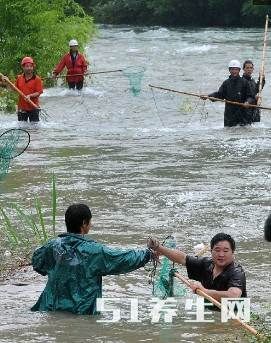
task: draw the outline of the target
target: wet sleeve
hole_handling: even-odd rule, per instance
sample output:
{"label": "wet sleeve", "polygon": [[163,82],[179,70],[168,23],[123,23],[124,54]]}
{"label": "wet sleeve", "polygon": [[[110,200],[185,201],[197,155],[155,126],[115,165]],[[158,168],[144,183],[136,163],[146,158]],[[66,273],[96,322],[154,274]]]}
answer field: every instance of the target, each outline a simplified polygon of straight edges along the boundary
{"label": "wet sleeve", "polygon": [[63,70],[66,65],[66,54],[61,60],[55,67],[53,71],[54,74],[58,75]]}
{"label": "wet sleeve", "polygon": [[133,271],[145,265],[150,259],[150,252],[148,249],[142,250],[134,250],[136,249],[127,250],[115,249],[104,246],[103,245],[100,252],[99,263],[99,274],[104,276],[106,275],[110,275],[126,273]]}
{"label": "wet sleeve", "polygon": [[44,276],[48,274],[48,272],[52,265],[52,258],[48,252],[48,246],[46,245],[35,250],[32,257],[32,265],[34,270],[40,274]]}
{"label": "wet sleeve", "polygon": [[188,255],[186,257],[186,267],[188,275],[189,278],[197,281],[201,281],[202,279],[202,273],[204,269],[204,263],[206,258],[205,257],[201,257]]}
{"label": "wet sleeve", "polygon": [[251,104],[253,104],[255,102],[255,98],[254,93],[249,82],[246,82],[246,101]]}
{"label": "wet sleeve", "polygon": [[208,96],[210,97],[213,97],[221,99],[224,99],[225,97],[225,83],[224,81],[217,92],[210,93]]}
{"label": "wet sleeve", "polygon": [[245,273],[242,269],[241,267],[236,267],[232,272],[229,278],[227,286],[228,286],[228,288],[232,287],[236,287],[242,289],[240,290],[244,291],[246,287],[246,278]]}

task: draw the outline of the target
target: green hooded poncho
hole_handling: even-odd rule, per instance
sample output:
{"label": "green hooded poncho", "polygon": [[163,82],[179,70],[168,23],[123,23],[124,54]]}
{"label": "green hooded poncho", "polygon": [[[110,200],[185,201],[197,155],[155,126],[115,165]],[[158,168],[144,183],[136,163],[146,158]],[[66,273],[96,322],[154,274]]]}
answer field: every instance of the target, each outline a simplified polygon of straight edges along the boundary
{"label": "green hooded poncho", "polygon": [[80,234],[65,233],[60,235],[35,251],[32,258],[33,269],[43,276],[48,275],[48,280],[46,286],[35,305],[30,309],[33,311],[67,311],[78,314],[96,314],[96,299],[102,297],[102,276],[118,274],[130,272],[143,266],[150,260],[150,251],[146,249],[144,250],[129,250],[113,249],[87,238]]}

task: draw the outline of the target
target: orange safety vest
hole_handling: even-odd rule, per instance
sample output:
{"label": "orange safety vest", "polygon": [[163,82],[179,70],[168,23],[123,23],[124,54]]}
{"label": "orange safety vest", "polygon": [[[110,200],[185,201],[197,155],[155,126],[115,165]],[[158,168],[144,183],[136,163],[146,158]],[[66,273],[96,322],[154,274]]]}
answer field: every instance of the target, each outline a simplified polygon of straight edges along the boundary
{"label": "orange safety vest", "polygon": [[[43,86],[42,81],[40,77],[34,74],[32,78],[28,80],[25,79],[25,76],[26,75],[22,74],[17,76],[16,83],[15,82],[16,87],[20,90],[26,95],[32,94],[38,92],[40,96],[43,92]],[[18,105],[18,109],[20,110],[29,111],[34,110],[33,106],[26,101],[20,94],[19,96]],[[35,97],[30,100],[38,106],[39,106],[39,97]]]}

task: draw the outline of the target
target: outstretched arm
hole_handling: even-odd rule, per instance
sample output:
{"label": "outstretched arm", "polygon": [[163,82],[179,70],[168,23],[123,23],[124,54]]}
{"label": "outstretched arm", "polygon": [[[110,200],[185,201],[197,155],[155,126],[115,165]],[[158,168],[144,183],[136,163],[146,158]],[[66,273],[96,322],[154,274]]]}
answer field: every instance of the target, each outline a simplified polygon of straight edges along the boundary
{"label": "outstretched arm", "polygon": [[90,263],[92,270],[96,270],[96,273],[104,276],[107,275],[114,275],[126,273],[133,271],[143,266],[150,260],[151,254],[150,250],[147,249],[143,250],[138,250],[134,249],[126,250],[115,248],[110,248],[104,245],[100,245],[97,254],[91,254],[91,259]]}
{"label": "outstretched arm", "polygon": [[[223,83],[218,90],[218,91],[208,94],[210,95],[207,96],[221,99],[225,99],[226,94],[225,93],[225,86],[224,81]],[[216,100],[211,100],[214,101]]]}
{"label": "outstretched arm", "polygon": [[159,254],[163,255],[170,259],[171,261],[184,265],[186,264],[186,258],[187,254],[179,250],[167,248],[161,245],[157,239],[155,238],[149,237],[147,243],[148,248],[152,249],[153,250]]}
{"label": "outstretched arm", "polygon": [[55,67],[53,71],[53,75],[56,76],[60,73],[61,73],[64,68],[65,68],[66,64],[66,54]]}

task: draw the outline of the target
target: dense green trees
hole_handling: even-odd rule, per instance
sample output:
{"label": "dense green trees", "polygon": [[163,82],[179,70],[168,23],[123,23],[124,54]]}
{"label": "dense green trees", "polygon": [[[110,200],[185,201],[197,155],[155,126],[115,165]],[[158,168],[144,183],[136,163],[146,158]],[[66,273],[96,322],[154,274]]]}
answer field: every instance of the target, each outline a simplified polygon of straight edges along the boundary
{"label": "dense green trees", "polygon": [[[0,0],[0,42],[1,46],[0,53],[0,72],[11,77],[21,71],[20,64],[21,58],[27,55],[33,57],[36,63],[38,73],[43,76],[52,69],[63,53],[68,50],[68,42],[71,38],[75,38],[83,45],[90,39],[94,32],[94,25],[91,17],[86,14],[80,5],[73,0],[29,0],[25,1],[19,0]],[[12,109],[14,102],[10,97],[12,93],[0,89],[0,109]]]}
{"label": "dense green trees", "polygon": [[68,50],[68,41],[75,36],[82,44],[89,40],[94,31],[94,26],[90,17],[86,15],[82,7],[72,0],[29,0],[25,1],[17,0],[0,0],[0,40],[1,44],[0,55],[0,72],[9,75],[14,74],[20,71],[20,62],[23,56],[27,55],[31,56],[35,59],[39,73],[44,74],[52,69],[55,64],[63,53]]}
{"label": "dense green trees", "polygon": [[94,16],[97,22],[115,24],[130,24],[153,25],[184,26],[262,26],[264,23],[264,17],[270,10],[271,6],[253,5],[253,0],[75,0],[80,4],[90,13]]}

